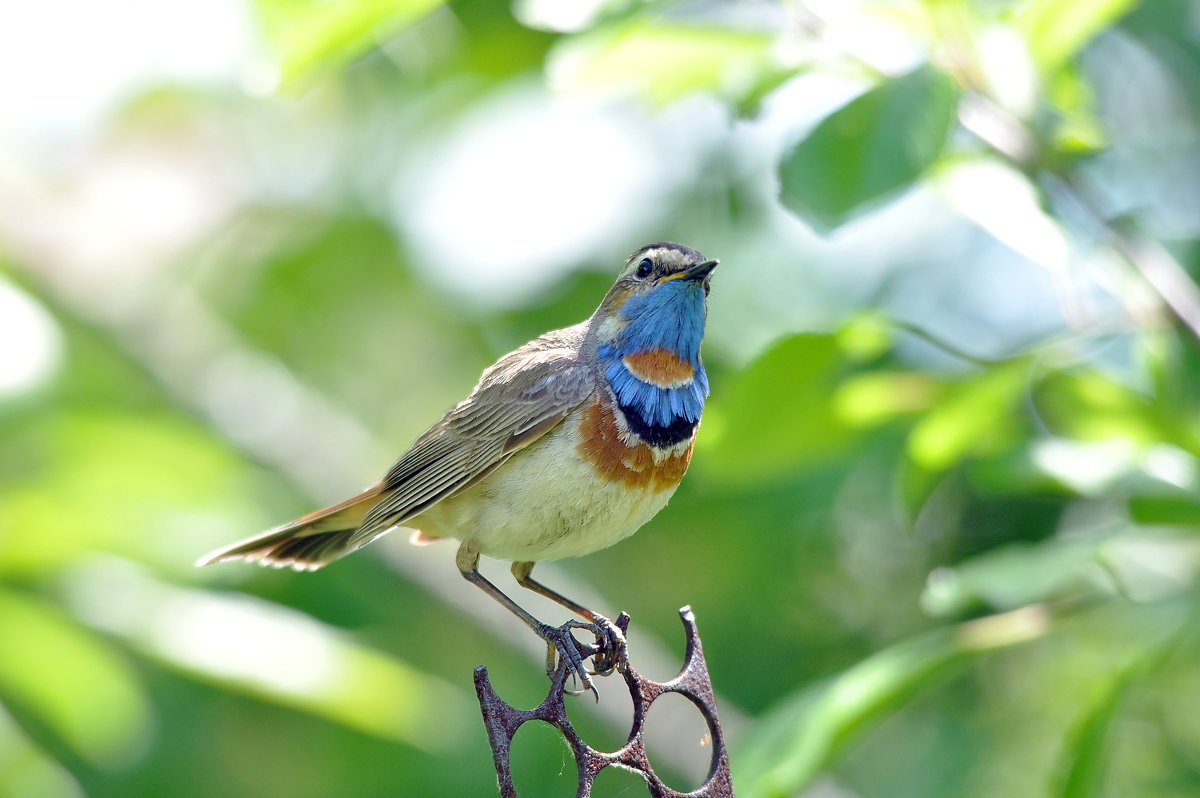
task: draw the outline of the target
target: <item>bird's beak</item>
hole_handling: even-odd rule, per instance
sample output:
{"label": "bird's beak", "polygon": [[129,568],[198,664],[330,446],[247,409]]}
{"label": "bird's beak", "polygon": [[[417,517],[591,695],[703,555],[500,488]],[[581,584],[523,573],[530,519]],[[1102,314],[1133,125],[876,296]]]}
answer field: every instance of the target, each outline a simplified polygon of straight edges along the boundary
{"label": "bird's beak", "polygon": [[659,283],[677,279],[696,281],[702,280],[708,276],[719,263],[717,259],[711,259],[695,265],[686,270],[668,275],[662,278]]}

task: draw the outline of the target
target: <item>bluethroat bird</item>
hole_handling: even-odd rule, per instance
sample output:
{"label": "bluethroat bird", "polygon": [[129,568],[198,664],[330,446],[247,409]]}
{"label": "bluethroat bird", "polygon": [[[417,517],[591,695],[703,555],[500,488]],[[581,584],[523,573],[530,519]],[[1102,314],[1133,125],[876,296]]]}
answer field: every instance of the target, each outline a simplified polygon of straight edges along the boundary
{"label": "bluethroat bird", "polygon": [[[685,245],[660,241],[642,247],[629,258],[595,313],[581,324],[544,334],[506,355],[484,371],[473,392],[421,435],[380,481],[358,495],[205,557],[200,565],[239,559],[311,571],[362,547],[398,526],[414,529],[414,543],[453,537],[460,542],[455,561],[463,576],[517,616],[548,644],[547,669],[561,656],[580,685],[594,690],[583,660],[593,655],[593,674],[611,672],[623,654],[623,634],[611,621],[531,578],[535,562],[587,554],[612,545],[635,532],[665,506],[686,472],[709,386],[700,356],[711,274],[717,263]],[[478,572],[480,555],[511,561],[516,583],[551,599],[585,620],[553,627],[539,621]],[[571,629],[583,629],[595,635],[595,645],[578,642]]]}

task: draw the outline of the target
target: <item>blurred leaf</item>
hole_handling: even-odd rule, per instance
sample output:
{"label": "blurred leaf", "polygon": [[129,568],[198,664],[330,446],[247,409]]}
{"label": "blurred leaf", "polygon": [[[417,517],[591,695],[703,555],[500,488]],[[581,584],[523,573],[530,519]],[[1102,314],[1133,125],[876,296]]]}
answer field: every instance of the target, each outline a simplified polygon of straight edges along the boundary
{"label": "blurred leaf", "polygon": [[851,377],[838,387],[833,399],[838,417],[848,424],[858,427],[868,427],[882,424],[899,416],[926,410],[936,401],[942,390],[942,385],[927,375],[917,372],[895,372],[873,371]]}
{"label": "blurred leaf", "polygon": [[559,89],[634,92],[650,103],[661,105],[693,92],[709,92],[736,103],[756,99],[794,71],[779,64],[771,48],[777,34],[723,27],[673,23],[658,20],[630,19],[614,26],[563,40],[552,52],[548,67],[553,82]]}
{"label": "blurred leaf", "polygon": [[[406,443],[462,395],[479,373],[473,359],[487,357],[481,346],[471,344],[461,332],[463,319],[446,313],[416,280],[398,251],[393,233],[378,220],[349,213],[305,220],[305,224],[294,224],[279,249],[247,263],[231,257],[207,270],[199,287],[203,296],[253,345],[279,357],[294,377],[311,386],[372,428],[381,440],[394,440],[397,447]],[[410,378],[420,373],[422,390],[412,390]],[[422,340],[422,346],[396,346],[398,341]],[[490,362],[489,358],[479,361],[479,368]]]}
{"label": "blurred leaf", "polygon": [[1014,509],[1029,500],[1062,503],[1076,496],[1075,484],[1064,482],[1056,470],[1048,468],[1042,456],[1044,450],[1039,441],[1032,446],[1023,446],[1018,438],[1016,445],[981,459],[971,462],[966,473],[975,491],[985,493],[1006,503],[1011,502]]}
{"label": "blurred leaf", "polygon": [[898,482],[898,492],[901,503],[910,521],[914,521],[937,489],[945,473],[940,471],[934,472],[915,463],[910,457],[905,457],[899,465]]}
{"label": "blurred leaf", "polygon": [[36,437],[46,462],[9,487],[0,510],[0,572],[18,572],[57,567],[90,551],[102,550],[122,553],[137,560],[162,562],[166,568],[189,569],[195,557],[220,540],[265,525],[255,506],[262,496],[254,490],[251,472],[227,449],[197,427],[166,414],[62,413]]}
{"label": "blurred leaf", "polygon": [[729,484],[741,484],[781,477],[789,470],[846,449],[851,441],[851,431],[835,414],[830,398],[843,356],[835,337],[827,335],[803,335],[784,340],[762,355],[746,371],[722,382],[705,412],[704,429],[696,445],[706,454],[695,461],[698,467]]}
{"label": "blurred leaf", "polygon": [[819,229],[830,230],[909,187],[939,157],[954,123],[958,92],[955,82],[941,70],[926,65],[905,75],[885,81],[829,115],[786,156],[780,166],[781,200],[787,208]]}
{"label": "blurred leaf", "polygon": [[416,21],[442,4],[444,0],[258,0],[259,9],[275,42],[282,60],[280,77],[284,84],[293,83],[315,71],[336,68],[357,57],[397,30]]}
{"label": "blurred leaf", "polygon": [[924,611],[936,616],[949,616],[969,611],[981,605],[991,611],[1004,611],[1058,597],[1083,583],[1097,563],[1099,542],[1055,539],[1038,544],[1012,544],[977,555],[951,568],[940,568],[931,573],[920,601]]}
{"label": "blurred leaf", "polygon": [[1175,495],[1162,494],[1136,495],[1130,498],[1128,505],[1130,517],[1135,523],[1149,525],[1172,525],[1200,527],[1200,499],[1181,491]]}
{"label": "blurred leaf", "polygon": [[1088,80],[1075,68],[1065,66],[1057,71],[1047,92],[1050,101],[1059,114],[1060,119],[1054,131],[1054,145],[1058,152],[1076,156],[1100,151],[1108,145],[1108,135],[1096,112],[1094,91]]}
{"label": "blurred leaf", "polygon": [[988,370],[949,389],[945,398],[919,420],[910,434],[908,447],[911,458],[921,467],[935,471],[948,468],[968,455],[985,451],[992,447],[1010,431],[1013,412],[1025,390],[1029,366],[1025,360],[1017,360]]}
{"label": "blurred leaf", "polygon": [[98,637],[76,626],[50,606],[31,597],[0,588],[0,696],[34,715],[69,747],[94,764],[110,766],[126,763],[139,749],[149,731],[150,709],[133,670]]}
{"label": "blurred leaf", "polygon": [[1029,177],[1011,165],[993,157],[977,155],[954,160],[939,170],[934,182],[942,194],[956,210],[976,223],[999,241],[1037,263],[1050,265],[1065,262],[1070,256],[1070,241],[1060,221],[1042,208],[1038,188]]}
{"label": "blurred leaf", "polygon": [[[465,734],[462,719],[470,716],[470,703],[462,691],[399,660],[355,642],[338,630],[296,611],[248,596],[218,594],[170,586],[125,563],[93,563],[73,571],[70,600],[76,612],[91,624],[123,638],[148,655],[201,680],[295,708],[371,734],[428,749],[443,748]],[[101,598],[119,592],[124,596],[121,604],[104,604]]]}
{"label": "blurred leaf", "polygon": [[891,321],[886,317],[874,312],[865,312],[854,315],[837,330],[837,342],[847,356],[860,361],[866,361],[879,357],[892,347],[894,338],[894,327]]}
{"label": "blurred leaf", "polygon": [[1143,331],[1137,338],[1137,353],[1151,383],[1149,398],[1153,403],[1153,418],[1166,429],[1163,435],[1171,445],[1179,447],[1195,457],[1200,457],[1200,342],[1180,325],[1153,331]]}
{"label": "blurred leaf", "polygon": [[753,798],[783,798],[796,794],[847,748],[852,736],[884,720],[895,705],[949,675],[951,667],[978,653],[1033,640],[1046,633],[1049,621],[1037,607],[1024,609],[940,629],[893,646],[867,658],[827,682],[801,690],[760,721],[733,752],[734,778],[740,794]]}
{"label": "blurred leaf", "polygon": [[1127,640],[1121,649],[1126,661],[1123,665],[1108,669],[1103,683],[1078,725],[1067,735],[1062,753],[1063,770],[1061,789],[1052,793],[1063,798],[1090,798],[1104,794],[1103,778],[1113,759],[1109,742],[1112,727],[1124,698],[1131,688],[1169,660],[1177,651],[1190,623],[1185,615],[1179,622],[1166,624],[1145,619],[1139,631],[1148,632],[1148,638]]}
{"label": "blurred leaf", "polygon": [[1170,597],[1195,591],[1196,577],[1200,567],[1200,539],[1192,533],[1160,529],[1136,529],[1105,541],[1100,553],[1104,564],[1122,595],[1136,602],[1159,602]]}
{"label": "blurred leaf", "polygon": [[1023,32],[1035,62],[1044,75],[1052,73],[1076,55],[1091,39],[1133,8],[1136,0],[1031,0],[1015,14],[1017,26]]}
{"label": "blurred leaf", "polygon": [[1164,434],[1159,426],[1148,397],[1097,371],[1053,374],[1041,382],[1036,393],[1037,407],[1048,427],[1056,434],[1083,441],[1102,441],[1123,440],[1140,446],[1163,440]]}
{"label": "blurred leaf", "polygon": [[45,752],[32,743],[9,715],[0,706],[0,794],[8,796],[28,796],[32,798],[82,798],[82,791],[67,769],[55,761]]}
{"label": "blurred leaf", "polygon": [[1098,701],[1064,745],[1064,758],[1069,764],[1059,794],[1064,798],[1092,798],[1100,794],[1099,789],[1104,771],[1109,759],[1107,755],[1107,738],[1121,700],[1129,683],[1129,673],[1123,673],[1107,687]]}

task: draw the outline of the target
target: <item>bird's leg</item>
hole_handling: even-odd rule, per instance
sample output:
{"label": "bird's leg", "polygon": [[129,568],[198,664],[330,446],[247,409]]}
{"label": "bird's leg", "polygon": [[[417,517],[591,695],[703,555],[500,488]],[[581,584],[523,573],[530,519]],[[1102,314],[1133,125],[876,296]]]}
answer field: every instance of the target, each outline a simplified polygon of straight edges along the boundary
{"label": "bird's leg", "polygon": [[511,571],[518,584],[551,600],[589,621],[596,628],[599,649],[594,658],[594,675],[608,675],[624,661],[627,656],[627,649],[624,635],[621,629],[609,619],[587,608],[532,578],[531,573],[535,565],[535,562],[514,562]]}
{"label": "bird's leg", "polygon": [[596,624],[570,621],[559,627],[553,627],[543,623],[521,607],[487,579],[478,570],[479,553],[477,546],[465,541],[458,550],[456,562],[463,577],[478,587],[519,618],[547,643],[547,674],[552,674],[555,667],[555,653],[566,662],[569,671],[584,688],[592,690],[598,701],[598,695],[583,660],[603,650],[598,646],[586,645],[576,640],[570,630],[577,628],[585,629],[596,635],[598,643],[603,636]]}

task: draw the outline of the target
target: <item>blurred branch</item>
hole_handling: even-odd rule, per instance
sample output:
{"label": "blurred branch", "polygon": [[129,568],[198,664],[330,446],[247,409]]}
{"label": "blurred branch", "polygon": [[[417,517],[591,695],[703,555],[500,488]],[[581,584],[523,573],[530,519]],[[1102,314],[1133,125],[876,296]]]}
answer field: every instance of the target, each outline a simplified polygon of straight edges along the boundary
{"label": "blurred branch", "polygon": [[[1050,169],[1035,137],[1022,122],[986,96],[977,93],[961,106],[959,118],[964,128],[1038,185],[1046,198],[1069,202],[1074,209],[1086,215],[1087,221],[1105,242],[1133,266],[1164,303],[1196,336],[1200,339],[1200,289],[1174,257],[1159,243],[1139,231],[1123,229],[1104,215],[1100,200],[1071,171]],[[1047,188],[1046,181],[1053,181],[1053,192]]]}
{"label": "blurred branch", "polygon": [[1128,323],[1108,323],[1098,322],[1090,326],[1086,333],[1075,330],[1054,334],[1039,335],[1026,345],[997,358],[990,358],[970,353],[934,334],[914,323],[897,319],[888,319],[888,323],[896,329],[920,339],[953,357],[968,363],[984,368],[999,366],[1020,358],[1035,355],[1046,354],[1050,350],[1084,338],[1092,339],[1129,333],[1133,330]]}
{"label": "blurred branch", "polygon": [[[1179,262],[1158,242],[1138,231],[1123,228],[1103,212],[1103,203],[1066,164],[1052,164],[1033,129],[994,100],[987,87],[969,31],[955,13],[930,15],[942,39],[941,53],[946,66],[967,92],[958,108],[959,122],[990,150],[1025,175],[1038,188],[1046,202],[1060,201],[1081,214],[1097,239],[1115,251],[1134,268],[1167,308],[1200,340],[1200,289]],[[796,11],[797,25],[815,39],[841,53],[844,58],[880,81],[892,76],[888,70],[874,62],[875,55],[851,42],[832,39],[830,20],[809,5],[801,4]],[[943,346],[951,354],[974,363],[981,360]]]}
{"label": "blurred branch", "polygon": [[996,366],[1005,362],[1011,358],[994,359],[973,355],[936,336],[918,325],[903,320],[889,319],[890,325],[898,330],[905,332],[956,358],[977,366],[984,367]]}

